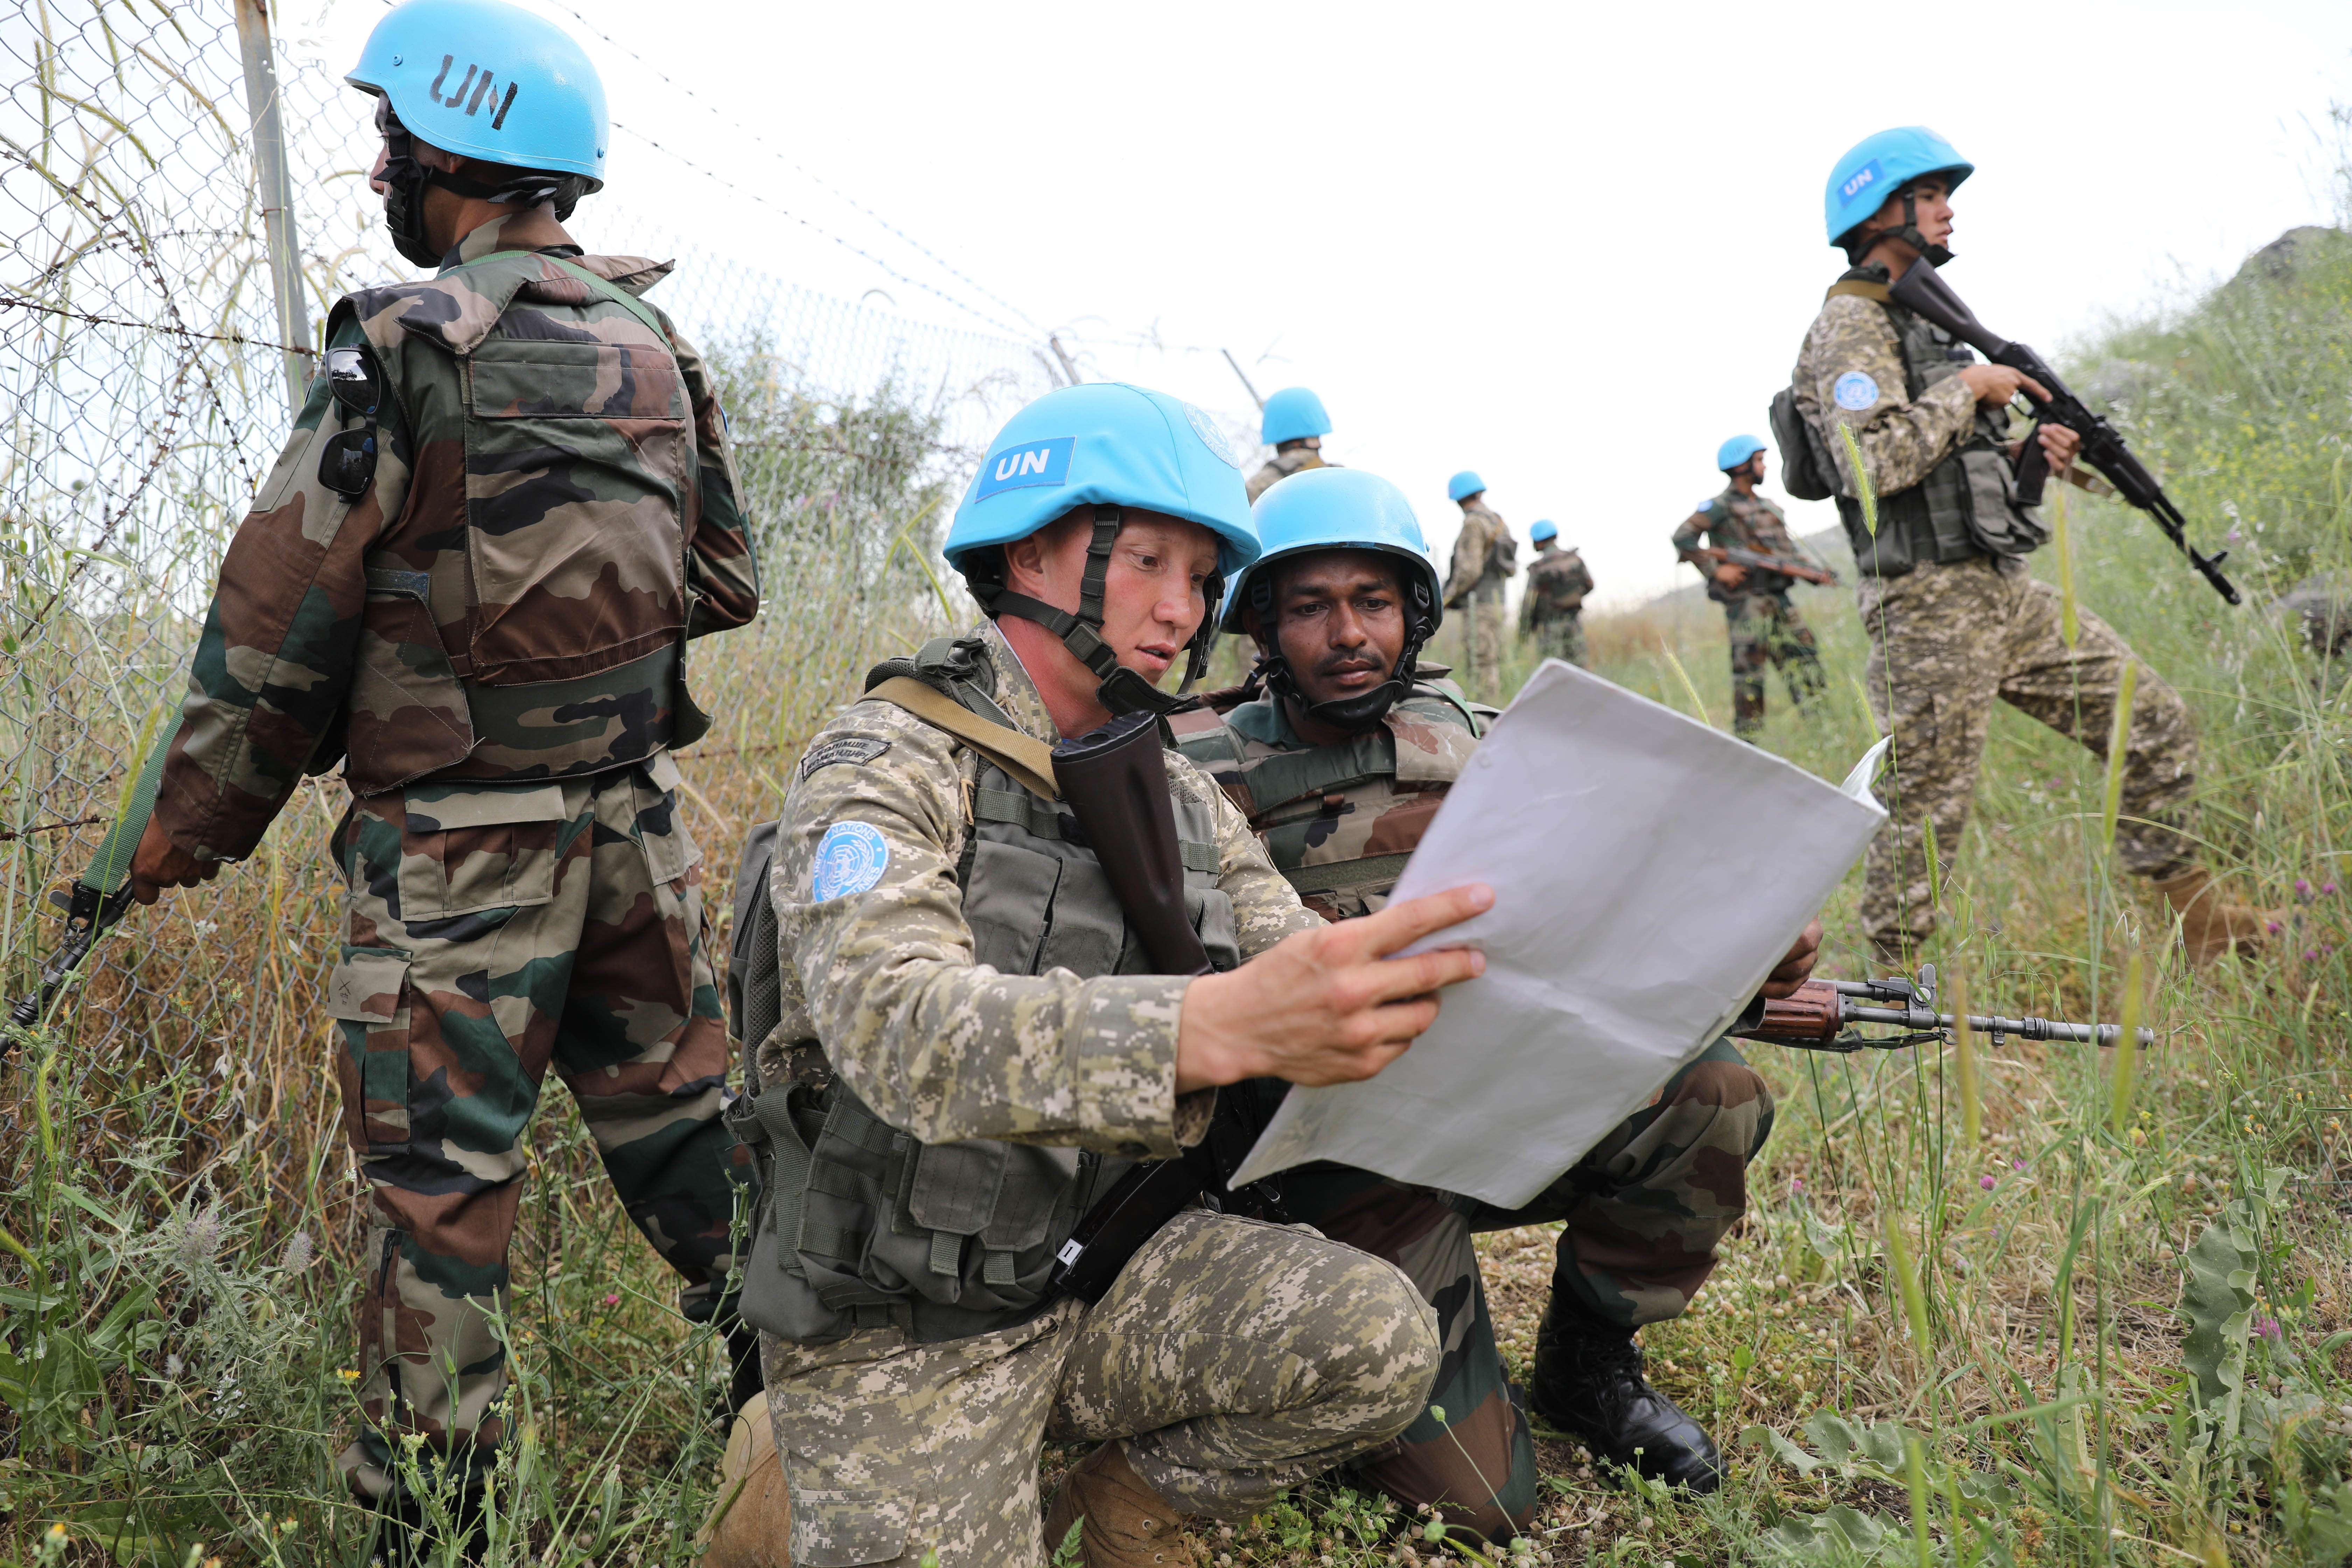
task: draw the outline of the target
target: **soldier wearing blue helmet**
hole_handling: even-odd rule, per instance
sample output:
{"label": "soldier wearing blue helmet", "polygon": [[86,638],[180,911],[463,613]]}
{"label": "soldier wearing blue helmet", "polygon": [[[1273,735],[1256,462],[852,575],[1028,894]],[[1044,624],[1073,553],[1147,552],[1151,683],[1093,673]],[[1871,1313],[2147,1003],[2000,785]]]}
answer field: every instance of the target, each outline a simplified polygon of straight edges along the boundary
{"label": "soldier wearing blue helmet", "polygon": [[1672,542],[1681,558],[1695,564],[1706,577],[1706,595],[1725,608],[1732,679],[1734,733],[1752,735],[1761,731],[1766,714],[1765,670],[1769,667],[1780,668],[1792,701],[1800,707],[1821,691],[1824,681],[1815,639],[1788,595],[1796,577],[1724,557],[1723,551],[1787,562],[1811,575],[1779,508],[1756,491],[1765,473],[1765,444],[1753,435],[1739,435],[1720,444],[1715,464],[1728,480],[1723,493],[1703,501],[1674,532]]}
{"label": "soldier wearing blue helmet", "polygon": [[1505,620],[1504,605],[1507,579],[1516,573],[1517,542],[1507,522],[1486,503],[1486,484],[1475,471],[1464,470],[1453,475],[1448,485],[1448,498],[1461,507],[1463,514],[1444,594],[1444,607],[1464,612],[1463,647],[1465,654],[1465,679],[1473,689],[1488,698],[1499,699],[1500,662]]}
{"label": "soldier wearing blue helmet", "polygon": [[[1635,1330],[1680,1313],[1706,1278],[1718,1243],[1745,1207],[1744,1170],[1771,1126],[1770,1093],[1726,1041],[1672,1079],[1657,1098],[1526,1210],[1506,1212],[1349,1167],[1324,1164],[1284,1174],[1284,1200],[1294,1218],[1403,1267],[1440,1316],[1445,1363],[1430,1397],[1444,1418],[1424,1413],[1390,1447],[1357,1462],[1358,1479],[1414,1510],[1428,1504],[1492,1543],[1526,1530],[1535,1510],[1538,1478],[1529,1428],[1511,1396],[1471,1241],[1474,1231],[1566,1219],[1528,1391],[1538,1413],[1616,1461],[1704,1491],[1720,1481],[1721,1459],[1706,1433],[1643,1379]],[[1489,709],[1476,709],[1418,654],[1440,621],[1435,567],[1411,505],[1394,484],[1360,470],[1303,473],[1269,489],[1254,510],[1264,552],[1237,584],[1226,626],[1254,638],[1262,657],[1252,685],[1213,698],[1226,711],[1177,716],[1180,746],[1247,813],[1273,863],[1317,912],[1346,924],[1380,917],[1402,868],[1470,757]],[[1811,934],[1773,977],[1775,995],[1799,984],[1811,966]],[[1244,1085],[1269,1114],[1282,1085]]]}
{"label": "soldier wearing blue helmet", "polygon": [[[1370,1077],[1435,1016],[1422,994],[1476,971],[1474,954],[1441,950],[1423,974],[1384,956],[1490,902],[1483,889],[1393,906],[1387,926],[1325,927],[1271,866],[1234,804],[1181,756],[1166,765],[1184,901],[1214,973],[1159,974],[1055,781],[1052,747],[1123,714],[1183,712],[1157,688],[1213,626],[1220,581],[1241,577],[1260,554],[1236,466],[1213,422],[1178,399],[1131,386],[1092,384],[1053,392],[1018,413],[986,449],[944,546],[990,618],[871,672],[867,693],[819,731],[792,775],[763,900],[777,933],[763,1037],[747,1041],[746,1090],[735,1117],[764,1174],[741,1310],[761,1331],[775,1444],[789,1473],[793,1562],[1040,1567],[1073,1528],[1093,1568],[1173,1561],[1186,1517],[1247,1518],[1286,1488],[1386,1442],[1419,1415],[1440,1358],[1433,1312],[1395,1266],[1302,1230],[1192,1208],[1146,1240],[1096,1303],[1055,1293],[1053,1268],[1083,1216],[1136,1160],[1169,1158],[1202,1136],[1216,1088],[1260,1077],[1315,1084]],[[1035,1486],[1046,1434],[1099,1444],[1066,1478],[1040,1533]]]}
{"label": "soldier wearing blue helmet", "polygon": [[[2017,502],[2010,403],[2022,388],[2043,391],[2014,368],[1988,363],[1891,297],[1890,284],[1918,263],[1938,268],[1951,260],[1952,194],[1974,169],[1945,139],[1925,127],[1900,127],[1865,138],[1834,164],[1824,194],[1827,237],[1849,260],[1804,339],[1790,386],[1773,405],[1789,489],[1805,499],[1835,499],[1860,573],[1859,595],[1871,646],[1864,687],[1880,726],[1896,738],[1890,822],[1868,852],[1862,914],[1866,936],[1883,963],[1910,964],[1937,927],[1926,828],[1947,858],[1961,845],[1993,703],[2004,701],[2092,748],[2103,751],[2131,649],[2101,618],[2084,611],[2076,637],[2066,637],[2057,590],[2031,577],[2023,558],[2049,537],[2040,515]],[[2201,864],[2185,816],[2195,782],[2196,743],[2189,710],[2179,695],[2143,666],[2129,731],[2116,854],[2126,868],[2151,880],[2172,907],[2192,963],[2257,947],[2263,916],[2225,900]],[[2076,433],[2053,423],[2038,433],[2053,473],[2065,474],[2080,443]],[[1875,497],[1874,528],[1862,503],[1864,479]]]}
{"label": "soldier wearing blue helmet", "polygon": [[1321,437],[1331,434],[1332,423],[1318,396],[1307,387],[1292,387],[1276,391],[1265,399],[1262,413],[1261,440],[1275,448],[1275,455],[1250,478],[1245,494],[1253,505],[1269,486],[1291,474],[1329,465],[1321,455]]}
{"label": "soldier wearing blue helmet", "polygon": [[1528,568],[1520,622],[1521,634],[1535,640],[1540,657],[1558,659],[1581,667],[1586,658],[1581,610],[1595,584],[1577,548],[1559,544],[1557,524],[1541,519],[1529,531],[1537,552]]}

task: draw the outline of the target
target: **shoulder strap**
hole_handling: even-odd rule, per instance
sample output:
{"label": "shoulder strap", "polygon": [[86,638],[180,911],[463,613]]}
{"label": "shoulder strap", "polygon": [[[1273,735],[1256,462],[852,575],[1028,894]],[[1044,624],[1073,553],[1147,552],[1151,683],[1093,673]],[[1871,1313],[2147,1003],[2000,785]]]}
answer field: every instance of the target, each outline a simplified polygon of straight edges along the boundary
{"label": "shoulder strap", "polygon": [[1840,296],[1851,296],[1867,299],[1884,305],[1890,302],[1891,297],[1888,286],[1870,279],[1844,278],[1832,284],[1825,292],[1824,300]]}
{"label": "shoulder strap", "polygon": [[960,739],[998,764],[1024,786],[1048,799],[1060,799],[1049,746],[1013,729],[995,723],[971,712],[929,685],[910,677],[894,675],[865,693],[865,698],[890,702]]}

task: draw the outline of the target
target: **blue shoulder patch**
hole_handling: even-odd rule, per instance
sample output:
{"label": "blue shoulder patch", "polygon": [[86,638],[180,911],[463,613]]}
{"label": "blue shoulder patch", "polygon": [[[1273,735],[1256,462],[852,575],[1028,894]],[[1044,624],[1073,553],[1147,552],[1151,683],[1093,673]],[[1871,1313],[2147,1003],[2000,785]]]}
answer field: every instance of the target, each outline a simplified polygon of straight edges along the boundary
{"label": "blue shoulder patch", "polygon": [[1879,389],[1874,378],[1864,372],[1854,370],[1843,374],[1833,383],[1832,396],[1839,406],[1850,411],[1860,411],[1871,408],[1879,399]]}
{"label": "blue shoulder patch", "polygon": [[1012,489],[1034,487],[1057,487],[1065,485],[1074,452],[1075,437],[1064,437],[1034,442],[992,453],[982,463],[981,480],[971,497],[976,501]]}
{"label": "blue shoulder patch", "polygon": [[813,901],[823,902],[871,890],[880,880],[890,860],[888,844],[877,828],[862,821],[843,821],[832,825],[820,840],[812,864],[811,883]]}

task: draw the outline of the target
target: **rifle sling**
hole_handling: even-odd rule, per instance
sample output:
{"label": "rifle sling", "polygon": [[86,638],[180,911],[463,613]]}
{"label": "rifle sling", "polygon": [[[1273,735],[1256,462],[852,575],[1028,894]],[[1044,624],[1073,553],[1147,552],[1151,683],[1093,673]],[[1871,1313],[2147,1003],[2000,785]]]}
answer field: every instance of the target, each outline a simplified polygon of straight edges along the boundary
{"label": "rifle sling", "polygon": [[865,698],[888,701],[961,740],[1002,767],[1026,788],[1052,800],[1061,799],[1049,745],[1019,731],[979,717],[923,681],[900,675],[885,680],[865,693]]}
{"label": "rifle sling", "polygon": [[1843,279],[1829,287],[1825,293],[1824,300],[1843,295],[1864,298],[1884,305],[1891,302],[1891,292],[1888,285],[1858,279]]}

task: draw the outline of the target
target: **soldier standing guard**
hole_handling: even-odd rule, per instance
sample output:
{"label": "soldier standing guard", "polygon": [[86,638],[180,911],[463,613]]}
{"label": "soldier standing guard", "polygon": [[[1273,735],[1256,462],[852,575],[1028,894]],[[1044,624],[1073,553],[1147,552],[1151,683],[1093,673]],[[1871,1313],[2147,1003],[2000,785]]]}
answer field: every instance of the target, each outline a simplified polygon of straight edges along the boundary
{"label": "soldier standing guard", "polygon": [[[1039,1568],[1077,1520],[1090,1568],[1179,1561],[1185,1517],[1247,1518],[1285,1489],[1388,1440],[1419,1415],[1439,1359],[1432,1313],[1395,1266],[1305,1231],[1194,1207],[1164,1224],[1092,1306],[1054,1290],[1052,1268],[1082,1217],[1137,1159],[1168,1159],[1204,1134],[1213,1089],[1259,1076],[1318,1084],[1370,1077],[1435,1017],[1434,989],[1477,972],[1477,955],[1455,948],[1393,961],[1385,955],[1492,902],[1475,887],[1395,906],[1379,920],[1326,928],[1275,872],[1234,806],[1181,756],[1166,763],[1186,908],[1218,973],[1159,975],[1053,778],[1050,746],[1128,713],[1175,710],[1156,685],[1181,658],[1198,677],[1223,582],[1258,554],[1239,472],[1213,421],[1175,398],[1118,384],[1058,389],[1017,413],[992,442],[952,521],[944,552],[991,619],[875,670],[868,692],[816,735],[791,781],[767,889],[779,935],[775,1027],[755,1042],[735,1122],[767,1170],[742,1310],[761,1330],[774,1440],[790,1487],[792,1562]],[[1070,1474],[1040,1531],[1036,1467],[1045,1436],[1099,1444]]]}
{"label": "soldier standing guard", "polygon": [[[2104,757],[2125,669],[2137,656],[2099,616],[2083,608],[2074,646],[2063,637],[2060,591],[2031,578],[2022,558],[2048,538],[2037,514],[2016,504],[2007,406],[2030,379],[2009,366],[1977,363],[1971,351],[1891,299],[1889,283],[1922,258],[1937,268],[1951,258],[1952,193],[1974,168],[1933,130],[1906,126],[1866,137],[1835,164],[1824,193],[1828,237],[1852,266],[1832,288],[1801,347],[1790,389],[1814,471],[1832,489],[1861,576],[1857,595],[1871,647],[1864,688],[1883,731],[1895,735],[1893,816],[1868,850],[1862,912],[1866,935],[1883,962],[1903,963],[1936,928],[1923,829],[1932,822],[1939,857],[1948,862],[1961,843],[1994,700],[2005,701]],[[2177,916],[2192,963],[2258,947],[2263,915],[2224,900],[2183,826],[2197,764],[2193,724],[2182,699],[2142,663],[2127,732],[2116,852],[2124,868],[2154,882]],[[2074,431],[2050,424],[2039,433],[2053,471],[2064,474],[2080,443]],[[1878,503],[1874,534],[1864,519],[1846,436],[1856,444]]]}
{"label": "soldier standing guard", "polygon": [[[1768,1088],[1727,1040],[1717,1042],[1528,1207],[1511,1212],[1333,1163],[1285,1172],[1283,1198],[1295,1218],[1401,1265],[1437,1311],[1445,1360],[1430,1398],[1445,1418],[1425,1412],[1395,1442],[1356,1461],[1361,1478],[1413,1509],[1426,1502],[1494,1542],[1531,1522],[1538,1482],[1529,1430],[1508,1392],[1471,1240],[1473,1232],[1566,1219],[1528,1388],[1534,1410],[1610,1460],[1703,1492],[1719,1485],[1723,1461],[1706,1431],[1645,1380],[1635,1330],[1683,1313],[1716,1264],[1717,1246],[1745,1211],[1744,1169],[1769,1135],[1773,1103]],[[1274,864],[1314,910],[1344,926],[1382,916],[1391,889],[1477,742],[1476,713],[1450,683],[1423,678],[1417,657],[1441,622],[1434,565],[1404,494],[1387,480],[1359,470],[1302,476],[1270,491],[1255,510],[1264,553],[1236,586],[1225,627],[1253,636],[1262,654],[1254,694],[1218,721],[1199,712],[1174,719],[1181,749],[1244,810]],[[1819,935],[1816,923],[1774,972],[1767,994],[1788,995],[1810,973]],[[1253,1084],[1269,1115],[1282,1086]]]}
{"label": "soldier standing guard", "polygon": [[1276,391],[1266,398],[1262,412],[1261,440],[1276,448],[1274,456],[1247,481],[1246,497],[1252,504],[1275,482],[1296,472],[1329,466],[1321,456],[1320,438],[1331,433],[1332,424],[1318,395],[1308,388],[1294,387]]}
{"label": "soldier standing guard", "polygon": [[[719,1119],[728,1047],[703,920],[701,854],[678,816],[675,749],[708,727],[684,683],[687,642],[754,618],[759,582],[723,419],[702,358],[641,295],[670,265],[584,253],[560,225],[582,195],[600,189],[609,127],[597,74],[568,35],[502,0],[412,0],[377,23],[349,80],[373,97],[383,145],[371,176],[400,253],[436,276],[349,295],[330,314],[327,357],[283,454],[226,552],[134,879],[144,901],[250,853],[302,776],[341,763],[353,799],[331,844],[347,884],[345,935],[326,1002],[341,1028],[343,1122],[375,1208],[357,1316],[365,1429],[341,1459],[352,1486],[387,1515],[389,1561],[424,1553],[418,1487],[451,1489],[462,1531],[471,1533],[503,1424],[504,1354],[485,1306],[503,1301],[530,1118],[551,1066],[571,1089],[631,1219],[686,1280],[685,1315],[729,1322],[731,1210],[750,1168]],[[425,1440],[421,1469],[398,1456],[404,1434]]]}
{"label": "soldier standing guard", "polygon": [[1813,635],[1788,597],[1794,580],[1785,574],[1705,556],[1701,542],[1714,549],[1731,548],[1795,563],[1802,558],[1779,508],[1755,490],[1764,477],[1765,445],[1754,436],[1741,435],[1722,443],[1716,462],[1728,480],[1725,492],[1705,502],[1675,530],[1672,541],[1681,558],[1695,564],[1706,578],[1706,595],[1723,606],[1727,620],[1736,734],[1751,735],[1762,730],[1766,710],[1764,671],[1768,663],[1780,670],[1793,703],[1801,707],[1822,689],[1824,679]]}
{"label": "soldier standing guard", "polygon": [[1444,608],[1468,611],[1464,637],[1467,680],[1473,690],[1498,697],[1506,583],[1516,571],[1517,542],[1507,523],[1485,504],[1485,481],[1474,471],[1463,470],[1448,480],[1449,499],[1462,505],[1462,528],[1456,541],[1444,596]]}
{"label": "soldier standing guard", "polygon": [[1580,616],[1583,602],[1595,586],[1589,571],[1575,548],[1557,545],[1558,528],[1551,521],[1535,522],[1529,535],[1537,552],[1529,566],[1522,607],[1521,632],[1534,637],[1540,656],[1583,667],[1585,661],[1585,643]]}

